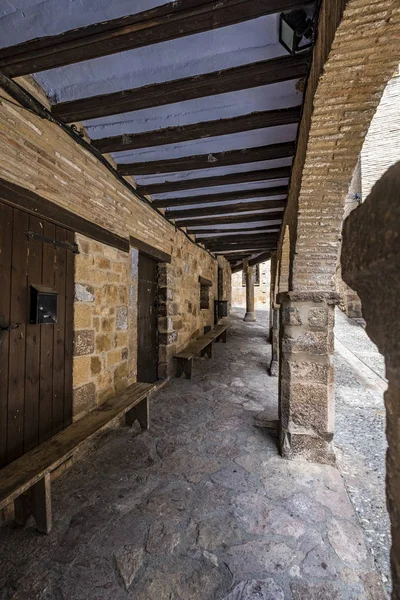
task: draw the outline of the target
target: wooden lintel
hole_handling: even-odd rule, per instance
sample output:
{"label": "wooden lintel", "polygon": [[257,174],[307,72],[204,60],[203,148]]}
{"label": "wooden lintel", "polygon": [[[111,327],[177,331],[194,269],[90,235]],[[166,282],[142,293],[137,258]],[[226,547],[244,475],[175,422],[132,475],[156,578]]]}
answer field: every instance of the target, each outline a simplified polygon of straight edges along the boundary
{"label": "wooden lintel", "polygon": [[293,56],[284,56],[191,77],[148,85],[141,87],[59,103],[53,107],[53,113],[59,118],[67,122],[73,122],[80,121],[151,108],[184,101],[258,87],[303,77],[308,73],[310,54],[300,54]]}
{"label": "wooden lintel", "polygon": [[202,285],[210,287],[213,285],[212,281],[205,278],[201,276],[199,276],[199,283]]}
{"label": "wooden lintel", "polygon": [[65,32],[61,34],[43,37],[2,49],[0,53],[0,69],[9,76],[14,77],[42,71],[150,45],[231,25],[273,13],[303,5],[299,0],[222,0],[186,0],[166,4],[149,10]]}
{"label": "wooden lintel", "polygon": [[[159,200],[154,200],[153,204],[157,207],[176,207],[200,204],[204,204],[222,202],[226,202],[238,200],[243,200],[255,198],[267,198],[279,196],[286,196],[288,192],[288,185],[282,186],[267,187],[260,189],[240,190],[216,194],[207,194]],[[172,214],[173,210],[167,210]]]}
{"label": "wooden lintel", "polygon": [[0,178],[0,201],[25,211],[68,229],[81,234],[105,244],[109,246],[117,248],[125,252],[129,252],[129,240],[118,235],[98,225],[83,218],[79,215],[57,205],[31,191],[16,184],[12,183]]}
{"label": "wooden lintel", "polygon": [[155,195],[164,193],[198,189],[209,187],[215,187],[227,185],[237,185],[259,181],[279,180],[290,177],[291,167],[283,167],[281,168],[267,169],[245,172],[242,173],[238,172],[221,176],[187,179],[180,181],[166,181],[162,183],[137,186],[138,193],[145,195]]}
{"label": "wooden lintel", "polygon": [[120,174],[124,176],[135,175],[152,175],[162,173],[167,173],[215,168],[234,165],[293,157],[295,150],[295,142],[284,142],[286,143],[273,144],[260,147],[241,149],[217,153],[191,156],[173,159],[122,164],[117,164],[117,169]]}
{"label": "wooden lintel", "polygon": [[141,133],[120,135],[92,140],[93,146],[102,153],[119,152],[159,146],[224,135],[232,134],[283,125],[298,123],[300,119],[301,106],[267,111],[254,112],[250,114],[242,115],[236,117],[165,128]]}
{"label": "wooden lintel", "polygon": [[130,236],[129,241],[131,246],[137,249],[141,252],[145,254],[158,262],[171,263],[172,258],[171,255],[154,247],[139,239],[132,236]]}

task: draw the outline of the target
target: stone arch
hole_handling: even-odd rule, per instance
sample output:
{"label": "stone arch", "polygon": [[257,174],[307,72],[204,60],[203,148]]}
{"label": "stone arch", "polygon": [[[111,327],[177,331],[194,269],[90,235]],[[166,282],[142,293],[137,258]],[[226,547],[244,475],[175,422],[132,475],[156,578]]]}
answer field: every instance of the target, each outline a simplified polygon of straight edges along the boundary
{"label": "stone arch", "polygon": [[323,0],[321,10],[322,34],[318,36],[307,90],[297,153],[294,164],[285,221],[297,235],[295,240],[292,235],[291,289],[298,291],[315,290],[331,292],[335,290],[335,273],[345,199],[364,139],[385,87],[400,62],[400,46],[393,42],[400,37],[400,12],[398,0],[383,0],[378,3],[374,0]]}
{"label": "stone arch", "polygon": [[400,595],[400,481],[398,476],[400,459],[400,321],[398,317],[398,308],[400,293],[400,162],[388,170],[385,174],[375,185],[366,201],[352,212],[344,222],[343,233],[343,250],[341,258],[343,277],[347,284],[357,291],[362,301],[367,332],[385,358],[388,389],[385,394],[388,448],[387,455],[387,497],[392,526],[392,547],[393,599],[398,600]]}

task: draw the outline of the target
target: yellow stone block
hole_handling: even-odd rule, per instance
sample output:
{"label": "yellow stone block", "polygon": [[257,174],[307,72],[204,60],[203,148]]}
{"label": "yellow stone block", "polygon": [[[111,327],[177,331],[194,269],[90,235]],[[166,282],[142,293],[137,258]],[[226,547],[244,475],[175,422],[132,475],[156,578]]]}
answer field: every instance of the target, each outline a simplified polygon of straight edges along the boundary
{"label": "yellow stone block", "polygon": [[74,357],[73,362],[73,386],[74,388],[89,382],[90,380],[90,371],[91,357],[86,355],[84,356],[80,356]]}
{"label": "yellow stone block", "polygon": [[92,324],[92,306],[84,303],[77,302],[74,306],[74,329],[90,329]]}

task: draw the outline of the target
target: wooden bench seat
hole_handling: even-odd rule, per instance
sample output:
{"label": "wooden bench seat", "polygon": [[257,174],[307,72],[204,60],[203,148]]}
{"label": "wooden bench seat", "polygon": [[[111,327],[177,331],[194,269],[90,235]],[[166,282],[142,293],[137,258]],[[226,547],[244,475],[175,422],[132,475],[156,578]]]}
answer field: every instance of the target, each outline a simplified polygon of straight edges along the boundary
{"label": "wooden bench seat", "polygon": [[186,378],[190,379],[192,375],[193,358],[198,354],[205,355],[212,359],[212,342],[221,340],[226,344],[226,336],[228,325],[224,324],[220,324],[201,337],[189,343],[185,349],[177,354],[175,356],[177,363],[176,377],[180,377],[184,373]]}
{"label": "wooden bench seat", "polygon": [[54,436],[0,470],[0,510],[14,500],[15,518],[19,524],[24,525],[30,516],[34,516],[38,531],[48,534],[52,526],[51,495],[51,479],[50,474],[73,455],[85,443],[93,439],[109,425],[124,416],[126,424],[131,426],[137,418],[142,429],[149,429],[149,395],[155,388],[157,384],[135,383],[118,396],[102,405]]}

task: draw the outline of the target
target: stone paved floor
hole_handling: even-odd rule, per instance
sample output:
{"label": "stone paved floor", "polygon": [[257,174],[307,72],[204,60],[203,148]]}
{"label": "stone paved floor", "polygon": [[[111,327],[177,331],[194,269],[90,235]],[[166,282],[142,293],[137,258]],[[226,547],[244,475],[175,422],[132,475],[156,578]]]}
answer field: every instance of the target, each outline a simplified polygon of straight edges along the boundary
{"label": "stone paved floor", "polygon": [[108,433],[97,449],[66,472],[54,483],[54,528],[49,536],[38,535],[32,525],[24,529],[9,524],[0,529],[0,600],[241,600],[380,600],[382,596],[378,577],[339,472],[333,467],[283,461],[277,454],[275,441],[266,431],[253,427],[253,416],[263,409],[276,419],[277,405],[277,381],[266,374],[269,353],[265,324],[243,324],[243,313],[234,311],[227,345],[214,345],[214,358],[195,361],[193,381],[174,380],[152,400],[152,429],[147,433],[121,428]]}
{"label": "stone paved floor", "polygon": [[383,396],[386,386],[384,360],[362,327],[354,321],[348,318],[337,308],[335,332],[336,420],[335,445],[338,464],[351,500],[354,505],[365,532],[368,547],[373,554],[377,568],[381,575],[388,593],[390,589],[390,522],[386,506],[385,485],[385,458],[387,445],[385,431],[385,410]]}

